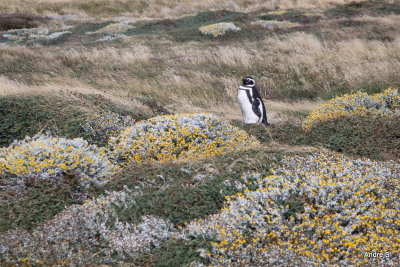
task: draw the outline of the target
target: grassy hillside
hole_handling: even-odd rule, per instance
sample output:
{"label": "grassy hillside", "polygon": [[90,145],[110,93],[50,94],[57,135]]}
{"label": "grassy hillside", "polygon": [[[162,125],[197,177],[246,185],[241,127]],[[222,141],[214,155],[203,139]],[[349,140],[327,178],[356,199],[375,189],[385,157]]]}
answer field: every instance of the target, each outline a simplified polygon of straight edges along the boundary
{"label": "grassy hillside", "polygon": [[212,9],[230,9],[238,11],[246,11],[255,10],[263,8],[275,9],[284,8],[322,8],[331,7],[337,4],[359,3],[364,1],[362,0],[353,1],[349,0],[305,0],[300,3],[294,0],[262,1],[257,0],[253,1],[236,0],[225,3],[221,3],[221,1],[210,0],[198,2],[183,0],[144,1],[140,0],[113,0],[109,1],[101,0],[93,0],[89,1],[77,0],[59,0],[55,1],[49,0],[42,0],[33,2],[28,5],[24,5],[25,1],[21,0],[14,1],[6,0],[0,4],[0,12],[8,13],[23,12],[43,15],[54,14],[71,14],[95,16],[113,16],[124,15],[146,17],[158,17],[177,16],[187,14],[191,14]]}
{"label": "grassy hillside", "polygon": [[[300,266],[343,265],[395,266],[400,256],[399,188],[400,170],[400,2],[388,0],[349,0],[207,1],[71,0],[5,1],[0,2],[0,211],[0,265],[43,266],[53,265],[154,266]],[[270,126],[244,125],[236,97],[241,78],[247,75],[253,76],[266,105]],[[364,252],[389,252],[389,257],[365,258]]]}

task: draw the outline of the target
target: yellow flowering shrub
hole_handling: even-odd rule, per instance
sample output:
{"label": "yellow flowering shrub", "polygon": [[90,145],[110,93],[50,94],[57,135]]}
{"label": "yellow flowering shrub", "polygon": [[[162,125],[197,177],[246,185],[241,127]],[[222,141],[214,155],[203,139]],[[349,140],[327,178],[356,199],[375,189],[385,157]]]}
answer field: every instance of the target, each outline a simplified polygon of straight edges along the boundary
{"label": "yellow flowering shrub", "polygon": [[304,122],[303,128],[308,130],[318,123],[333,119],[340,117],[358,115],[358,116],[373,117],[391,117],[400,115],[400,95],[397,88],[387,88],[384,92],[372,95],[368,95],[367,93],[359,92],[334,98],[325,104],[321,105],[311,112],[306,118]]}
{"label": "yellow flowering shrub", "polygon": [[221,22],[223,23],[219,23],[203,26],[199,28],[200,32],[206,35],[211,35],[214,37],[216,37],[224,35],[226,32],[231,31],[240,31],[241,29],[233,23],[229,22]]}
{"label": "yellow flowering shrub", "polygon": [[211,156],[252,147],[260,143],[254,137],[250,136],[244,131],[232,126],[225,121],[211,114],[205,113],[199,114],[163,115],[139,122],[133,126],[128,127],[116,137],[110,139],[111,156],[118,162],[122,162],[131,161],[139,163],[145,161],[163,161],[181,159],[193,159]]}
{"label": "yellow flowering shrub", "polygon": [[68,139],[38,135],[33,138],[29,138],[15,143],[8,147],[0,150],[0,174],[8,177],[27,178],[34,178],[59,180],[64,172],[73,172],[79,176],[81,184],[87,186],[93,183],[100,184],[106,181],[107,176],[114,174],[118,169],[107,157],[106,151],[94,145],[90,145],[84,140],[80,138],[72,139]]}
{"label": "yellow flowering shrub", "polygon": [[[291,156],[284,158],[280,165],[273,170],[273,174],[264,178],[257,175],[248,175],[244,177],[245,185],[242,192],[227,198],[226,204],[220,213],[188,224],[187,229],[190,235],[207,237],[215,240],[209,257],[213,265],[234,266],[315,266],[359,266],[363,264],[367,266],[395,266],[400,252],[400,211],[398,207],[400,164],[395,162],[376,162],[365,159],[354,160],[344,156],[321,153],[317,153],[303,157]],[[381,258],[365,257],[365,253],[388,252]]]}

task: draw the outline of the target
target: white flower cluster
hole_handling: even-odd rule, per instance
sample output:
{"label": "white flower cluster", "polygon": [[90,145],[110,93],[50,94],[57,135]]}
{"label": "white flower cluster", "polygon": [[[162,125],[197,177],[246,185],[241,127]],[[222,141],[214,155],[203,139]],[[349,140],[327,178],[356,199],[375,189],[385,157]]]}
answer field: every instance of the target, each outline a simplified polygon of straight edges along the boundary
{"label": "white flower cluster", "polygon": [[130,116],[125,116],[118,114],[114,112],[108,111],[109,112],[96,113],[89,117],[86,121],[81,127],[89,134],[90,141],[101,145],[105,145],[110,137],[118,135],[125,127],[131,126],[135,124],[135,120]]}
{"label": "white flower cluster", "polygon": [[241,28],[237,26],[233,23],[229,22],[221,22],[223,23],[219,23],[203,26],[199,28],[199,29],[201,33],[207,35],[211,35],[214,37],[222,36],[223,35],[227,32],[231,31],[236,32],[241,30]]}
{"label": "white flower cluster", "polygon": [[[95,262],[97,258],[100,263],[112,263],[111,256],[118,254],[119,258],[133,257],[160,245],[162,241],[174,235],[176,231],[171,223],[153,216],[144,216],[141,223],[135,224],[120,221],[119,214],[128,209],[130,205],[135,205],[135,193],[126,189],[119,192],[112,192],[105,196],[89,201],[82,205],[74,205],[67,208],[53,219],[36,229],[33,233],[13,231],[0,235],[0,257],[9,263],[18,263],[25,262],[36,264],[44,262],[56,264],[86,264]],[[94,253],[99,257],[93,258]]]}
{"label": "white flower cluster", "polygon": [[3,33],[2,37],[15,42],[23,41],[27,39],[32,40],[40,40],[38,41],[47,40],[51,40],[56,39],[64,35],[69,34],[72,32],[70,31],[66,31],[52,32],[51,30],[47,29],[20,29],[22,30],[17,30],[10,33],[4,34]]}
{"label": "white flower cluster", "polygon": [[118,39],[124,38],[127,36],[123,34],[110,34],[105,36],[104,36],[96,40],[96,42],[103,42],[112,41]]}
{"label": "white flower cluster", "polygon": [[255,174],[245,178],[249,189],[228,198],[227,204],[219,214],[210,216],[207,220],[198,220],[187,225],[188,236],[204,236],[215,240],[210,258],[215,265],[244,266],[297,265],[304,264],[308,266],[333,265],[344,266],[365,264],[395,266],[397,258],[393,257],[375,259],[362,257],[365,252],[386,251],[396,256],[400,251],[400,214],[398,198],[400,187],[398,183],[400,176],[400,164],[393,162],[375,162],[365,159],[355,160],[342,156],[319,153],[303,157],[286,157],[278,168],[273,171],[274,174],[258,180]]}
{"label": "white flower cluster", "polygon": [[301,26],[299,23],[295,23],[288,21],[267,20],[266,20],[258,20],[260,21],[255,21],[250,24],[255,25],[257,25],[270,30],[290,28]]}
{"label": "white flower cluster", "polygon": [[38,135],[32,138],[27,138],[21,141],[16,141],[8,147],[0,150],[0,175],[12,178],[34,178],[56,180],[60,180],[63,174],[68,172],[77,175],[81,184],[88,187],[91,183],[101,184],[107,181],[106,179],[117,172],[118,168],[109,160],[105,151],[95,145],[90,145],[82,138],[70,139],[51,137],[44,135]]}

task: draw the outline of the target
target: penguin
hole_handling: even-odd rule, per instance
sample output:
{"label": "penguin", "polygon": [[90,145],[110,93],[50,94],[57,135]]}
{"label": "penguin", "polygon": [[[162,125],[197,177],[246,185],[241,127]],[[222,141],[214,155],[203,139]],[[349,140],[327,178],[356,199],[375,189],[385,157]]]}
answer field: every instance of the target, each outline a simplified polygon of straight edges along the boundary
{"label": "penguin", "polygon": [[262,124],[266,126],[270,125],[267,120],[267,116],[265,106],[261,97],[255,85],[255,81],[252,77],[248,76],[242,79],[242,83],[238,90],[238,102],[239,102],[243,118],[245,124]]}

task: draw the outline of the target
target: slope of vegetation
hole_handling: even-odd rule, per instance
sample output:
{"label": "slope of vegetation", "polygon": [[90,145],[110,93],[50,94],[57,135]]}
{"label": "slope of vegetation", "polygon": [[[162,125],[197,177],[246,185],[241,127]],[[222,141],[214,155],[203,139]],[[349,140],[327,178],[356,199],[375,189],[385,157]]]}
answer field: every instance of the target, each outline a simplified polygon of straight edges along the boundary
{"label": "slope of vegetation", "polygon": [[[26,5],[24,0],[0,2],[0,53],[0,265],[42,266],[55,265],[201,266],[206,265],[242,266],[343,265],[396,266],[400,252],[399,227],[400,119],[400,4],[396,1],[305,0],[249,1],[235,0],[223,4],[219,1],[164,1],[42,0]],[[252,75],[266,103],[270,126],[243,125],[236,97],[238,84],[244,75]],[[389,252],[384,257],[376,258],[364,256],[375,251]]]}

